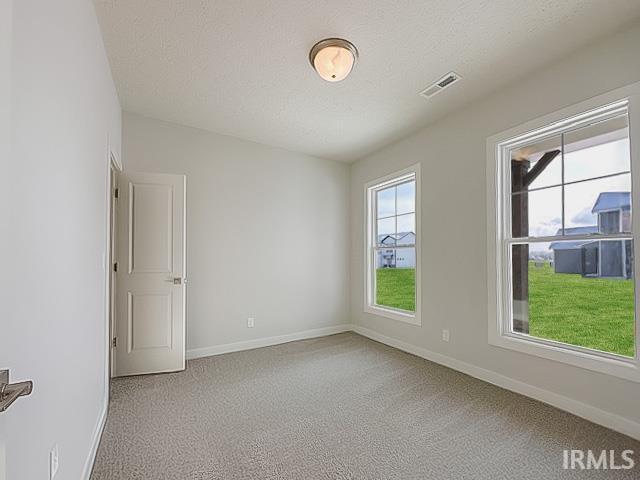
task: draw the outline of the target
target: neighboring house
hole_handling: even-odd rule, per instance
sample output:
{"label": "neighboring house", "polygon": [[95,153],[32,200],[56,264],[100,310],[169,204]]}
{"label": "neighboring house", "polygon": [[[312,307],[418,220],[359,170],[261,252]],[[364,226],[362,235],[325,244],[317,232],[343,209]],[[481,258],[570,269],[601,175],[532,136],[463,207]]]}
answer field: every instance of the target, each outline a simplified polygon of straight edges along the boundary
{"label": "neighboring house", "polygon": [[[549,248],[554,251],[554,268],[556,273],[570,273],[596,277],[615,277],[630,278],[632,274],[631,242],[626,240],[614,241],[604,241],[587,239],[568,242],[552,242]],[[591,212],[597,215],[598,224],[593,226],[565,228],[565,235],[585,235],[601,233],[617,233],[630,231],[631,214],[630,192],[603,192],[599,196]]]}
{"label": "neighboring house", "polygon": [[[401,232],[397,234],[384,234],[378,236],[378,244],[391,247],[388,249],[382,250],[378,250],[378,268],[415,268],[415,232]],[[402,248],[403,245],[410,248]],[[395,248],[397,244],[399,247]]]}
{"label": "neighboring house", "polygon": [[[594,273],[594,264],[593,259],[588,255],[584,255],[587,251],[582,248],[588,245],[594,243],[592,239],[572,242],[552,242],[549,248],[553,250],[554,254],[554,268],[556,273],[588,274],[587,272]],[[582,235],[598,233],[598,226],[566,228],[565,235]],[[557,235],[561,234],[563,230],[559,229]],[[592,253],[589,249],[588,253]]]}

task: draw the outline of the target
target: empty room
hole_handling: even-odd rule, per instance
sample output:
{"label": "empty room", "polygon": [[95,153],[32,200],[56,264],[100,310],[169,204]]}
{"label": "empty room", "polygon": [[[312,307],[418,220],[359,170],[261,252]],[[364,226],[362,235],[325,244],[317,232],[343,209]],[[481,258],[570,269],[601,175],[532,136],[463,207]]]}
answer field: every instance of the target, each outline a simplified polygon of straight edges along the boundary
{"label": "empty room", "polygon": [[640,257],[640,106],[640,2],[636,0],[268,0],[0,0],[0,114],[2,295],[0,321],[0,480],[481,480],[640,479]]}

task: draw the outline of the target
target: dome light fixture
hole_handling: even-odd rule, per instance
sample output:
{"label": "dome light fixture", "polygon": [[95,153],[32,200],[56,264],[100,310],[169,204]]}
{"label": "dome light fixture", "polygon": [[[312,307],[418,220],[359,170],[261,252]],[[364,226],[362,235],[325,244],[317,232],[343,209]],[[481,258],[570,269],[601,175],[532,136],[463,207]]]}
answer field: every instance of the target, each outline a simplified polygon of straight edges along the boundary
{"label": "dome light fixture", "polygon": [[352,43],[346,40],[338,38],[329,38],[317,42],[311,49],[309,56],[310,63],[322,79],[331,82],[337,82],[342,80],[348,76],[352,69],[358,57],[358,50]]}

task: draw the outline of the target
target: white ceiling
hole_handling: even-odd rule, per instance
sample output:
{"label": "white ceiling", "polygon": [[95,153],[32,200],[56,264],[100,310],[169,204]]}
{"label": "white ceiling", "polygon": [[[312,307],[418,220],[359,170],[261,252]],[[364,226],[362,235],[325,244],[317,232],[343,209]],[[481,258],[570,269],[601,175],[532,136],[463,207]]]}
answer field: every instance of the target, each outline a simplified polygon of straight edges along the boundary
{"label": "white ceiling", "polygon": [[[140,114],[326,158],[351,161],[405,135],[472,100],[478,98],[599,37],[616,30],[640,15],[640,0],[393,0],[95,0],[103,34],[123,108]],[[322,82],[308,63],[308,50],[317,40],[334,36],[347,38],[359,48],[360,58],[351,75],[341,83]],[[452,69],[463,76],[463,80],[428,101],[417,93]]]}

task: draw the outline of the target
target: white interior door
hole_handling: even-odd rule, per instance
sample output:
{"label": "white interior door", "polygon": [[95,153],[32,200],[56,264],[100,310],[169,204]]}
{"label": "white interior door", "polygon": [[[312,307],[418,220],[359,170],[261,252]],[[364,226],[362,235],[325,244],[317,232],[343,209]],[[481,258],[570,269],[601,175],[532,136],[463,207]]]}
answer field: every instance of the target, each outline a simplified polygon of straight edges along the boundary
{"label": "white interior door", "polygon": [[186,181],[183,175],[152,174],[146,173],[124,173],[119,175],[117,230],[116,321],[115,376],[174,371],[185,369],[185,201]]}

